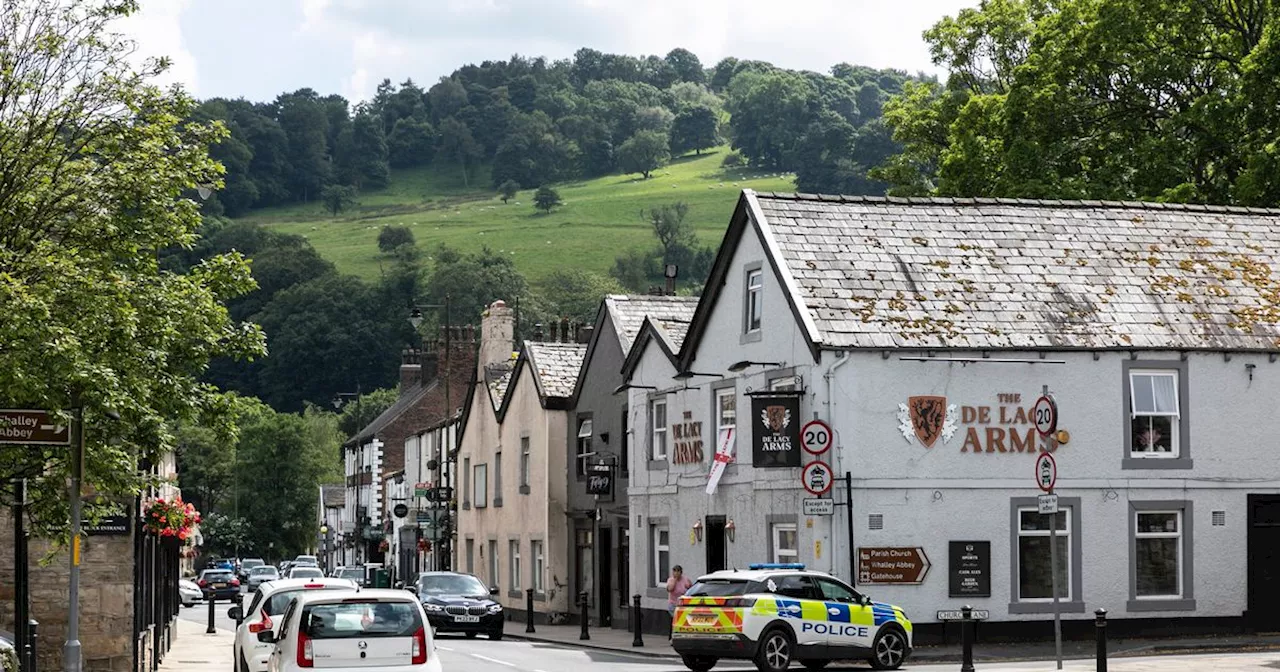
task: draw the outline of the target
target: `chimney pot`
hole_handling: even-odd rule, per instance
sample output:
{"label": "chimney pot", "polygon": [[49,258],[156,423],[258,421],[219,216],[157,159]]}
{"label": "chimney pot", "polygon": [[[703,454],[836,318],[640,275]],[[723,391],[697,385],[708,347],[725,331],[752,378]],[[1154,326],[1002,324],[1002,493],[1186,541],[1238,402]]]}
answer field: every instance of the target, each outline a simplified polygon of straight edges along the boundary
{"label": "chimney pot", "polygon": [[558,342],[558,331],[559,323],[552,321],[549,326],[550,326],[549,338],[548,342]]}
{"label": "chimney pot", "polygon": [[593,325],[581,325],[577,335],[577,343],[582,344],[587,344],[590,342],[594,329]]}
{"label": "chimney pot", "polygon": [[541,342],[544,336],[543,328],[543,324],[540,322],[536,322],[534,326],[533,340],[537,342]]}
{"label": "chimney pot", "polygon": [[567,343],[572,342],[570,339],[570,329],[569,331],[570,324],[568,318],[564,317],[561,321],[561,342]]}

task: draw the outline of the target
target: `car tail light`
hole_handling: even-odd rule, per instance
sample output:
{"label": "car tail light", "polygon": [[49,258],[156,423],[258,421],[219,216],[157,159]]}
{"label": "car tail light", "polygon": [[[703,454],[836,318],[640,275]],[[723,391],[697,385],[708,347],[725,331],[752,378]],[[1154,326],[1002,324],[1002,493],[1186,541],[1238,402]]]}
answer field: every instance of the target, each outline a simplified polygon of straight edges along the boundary
{"label": "car tail light", "polygon": [[730,598],[725,601],[724,608],[750,608],[754,606],[757,598],[745,597],[741,597],[739,598]]}
{"label": "car tail light", "polygon": [[233,578],[230,582],[231,587],[232,586],[237,587],[241,584],[240,583],[238,579]]}
{"label": "car tail light", "polygon": [[303,585],[304,589],[316,589],[325,588],[325,584],[321,583],[310,583]]}
{"label": "car tail light", "polygon": [[314,666],[313,648],[312,641],[300,628],[298,633],[297,642],[296,662],[299,667],[310,668]]}
{"label": "car tail light", "polygon": [[261,611],[262,617],[262,621],[255,623],[251,623],[248,628],[249,633],[258,633],[273,629],[273,623],[265,610]]}
{"label": "car tail light", "polygon": [[420,628],[413,634],[412,653],[412,658],[411,663],[415,665],[425,664],[427,661],[427,651],[425,626]]}

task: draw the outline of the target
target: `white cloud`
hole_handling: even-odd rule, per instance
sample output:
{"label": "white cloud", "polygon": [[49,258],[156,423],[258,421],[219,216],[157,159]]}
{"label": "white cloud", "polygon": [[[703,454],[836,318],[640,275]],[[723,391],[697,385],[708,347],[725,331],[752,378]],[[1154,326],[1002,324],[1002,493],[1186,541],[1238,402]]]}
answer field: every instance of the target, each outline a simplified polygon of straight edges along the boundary
{"label": "white cloud", "polygon": [[163,85],[182,84],[191,95],[199,95],[197,88],[197,62],[195,57],[187,48],[183,39],[181,17],[191,0],[144,0],[138,12],[119,21],[114,28],[138,43],[135,55],[138,62],[150,58],[168,57],[171,62],[170,69],[156,82]]}

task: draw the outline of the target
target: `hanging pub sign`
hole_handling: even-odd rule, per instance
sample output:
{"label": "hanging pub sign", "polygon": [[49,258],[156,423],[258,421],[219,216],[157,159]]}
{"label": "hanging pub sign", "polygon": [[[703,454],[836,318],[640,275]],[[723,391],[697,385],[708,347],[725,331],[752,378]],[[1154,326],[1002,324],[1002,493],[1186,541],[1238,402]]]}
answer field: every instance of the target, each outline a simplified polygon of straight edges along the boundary
{"label": "hanging pub sign", "polygon": [[613,481],[611,468],[607,465],[592,465],[591,469],[586,476],[586,489],[588,494],[599,496],[608,496],[612,494],[612,489]]}
{"label": "hanging pub sign", "polygon": [[797,468],[801,466],[801,455],[799,397],[794,395],[758,396],[752,398],[752,417],[755,430],[752,434],[753,466],[760,468]]}

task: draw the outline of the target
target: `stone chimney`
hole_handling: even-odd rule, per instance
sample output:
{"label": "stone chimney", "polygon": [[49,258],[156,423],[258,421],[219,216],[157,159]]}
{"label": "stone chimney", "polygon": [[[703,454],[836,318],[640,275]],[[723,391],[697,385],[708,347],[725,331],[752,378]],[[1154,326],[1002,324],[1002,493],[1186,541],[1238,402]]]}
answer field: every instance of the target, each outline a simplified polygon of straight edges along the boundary
{"label": "stone chimney", "polygon": [[439,372],[439,360],[440,354],[437,348],[428,347],[420,356],[421,379],[425,385],[436,378]]}
{"label": "stone chimney", "polygon": [[402,349],[402,363],[400,367],[400,394],[404,395],[412,388],[420,384],[423,379],[423,374],[421,362],[421,351],[413,348]]}
{"label": "stone chimney", "polygon": [[579,325],[575,334],[577,344],[588,344],[590,343],[594,327],[591,325]]}
{"label": "stone chimney", "polygon": [[499,299],[491,304],[483,317],[481,322],[480,365],[486,369],[494,365],[509,361],[514,347],[514,311]]}
{"label": "stone chimney", "polygon": [[570,330],[570,323],[567,317],[561,319],[560,328],[561,338],[560,342],[565,343],[571,343],[573,342]]}

